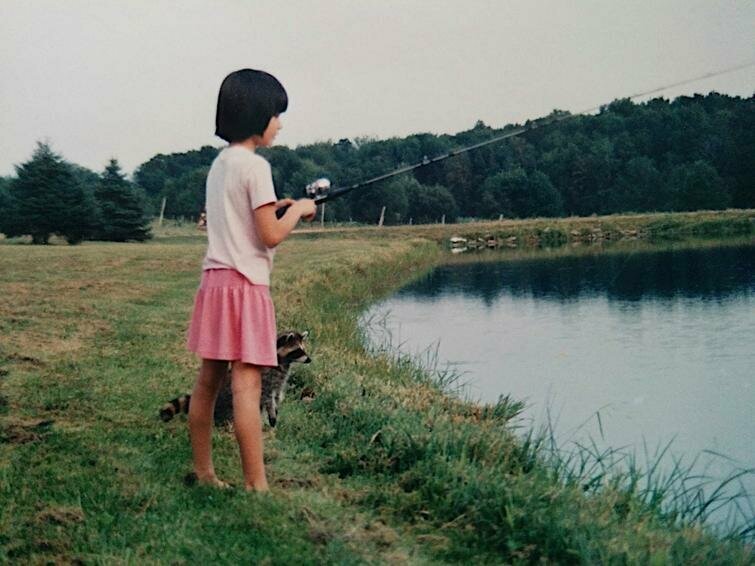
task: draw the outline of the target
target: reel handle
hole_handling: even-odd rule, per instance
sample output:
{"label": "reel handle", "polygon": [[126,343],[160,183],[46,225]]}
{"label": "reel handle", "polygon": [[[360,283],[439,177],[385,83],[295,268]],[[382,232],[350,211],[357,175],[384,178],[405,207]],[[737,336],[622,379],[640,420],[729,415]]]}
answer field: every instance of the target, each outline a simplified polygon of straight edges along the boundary
{"label": "reel handle", "polygon": [[[276,210],[276,218],[278,219],[282,218],[290,206],[291,205],[287,205]],[[314,199],[315,205],[317,205],[318,206],[323,203],[326,199],[316,198]]]}
{"label": "reel handle", "polygon": [[[306,186],[304,192],[306,197],[314,199],[316,206],[327,200],[327,196],[328,192],[331,187],[331,183],[329,179],[325,178],[320,178]],[[276,209],[276,216],[279,220],[285,214],[289,206]]]}
{"label": "reel handle", "polygon": [[276,218],[278,219],[282,218],[290,206],[291,205],[287,205],[287,206],[277,209],[275,213],[276,214]]}

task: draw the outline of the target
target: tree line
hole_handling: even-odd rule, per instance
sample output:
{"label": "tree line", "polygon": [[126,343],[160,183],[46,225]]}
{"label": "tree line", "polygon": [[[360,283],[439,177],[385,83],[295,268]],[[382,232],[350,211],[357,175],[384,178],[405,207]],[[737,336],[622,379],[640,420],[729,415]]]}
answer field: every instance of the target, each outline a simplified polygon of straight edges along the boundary
{"label": "tree line", "polygon": [[[462,218],[514,218],[733,208],[755,208],[755,96],[744,98],[713,93],[669,100],[658,98],[637,104],[627,99],[616,100],[594,115],[576,116],[532,130],[520,136],[432,164],[364,190],[355,191],[327,205],[326,220],[376,223],[384,206],[386,224],[452,221]],[[0,231],[10,234],[28,233],[38,242],[51,230],[49,223],[31,233],[29,217],[56,201],[72,212],[58,221],[72,241],[93,237],[112,239],[142,239],[147,237],[145,218],[156,215],[165,202],[165,217],[197,220],[204,207],[204,188],[207,170],[220,149],[210,146],[186,152],[155,156],[135,169],[132,183],[125,179],[115,160],[99,175],[76,165],[67,164],[42,143],[30,162],[19,167],[16,178],[0,179]],[[278,195],[300,197],[305,185],[320,177],[328,177],[336,187],[347,185],[490,139],[520,126],[515,123],[496,130],[480,121],[469,130],[452,135],[419,134],[383,140],[361,138],[322,142],[291,148],[283,146],[258,150],[270,161]],[[51,198],[31,197],[32,187],[44,185],[44,169],[32,164],[45,158],[48,167],[69,168],[64,180],[49,189]],[[123,222],[140,226],[133,237],[125,237]],[[543,122],[569,115],[556,109]],[[75,228],[66,225],[73,217],[79,221]]]}
{"label": "tree line", "polygon": [[[357,191],[328,204],[326,220],[376,222],[382,207],[386,206],[386,223],[437,222],[443,214],[449,222],[461,217],[480,218],[589,215],[628,212],[671,211],[755,207],[755,97],[743,98],[711,93],[669,100],[658,98],[639,104],[623,98],[605,106],[595,115],[577,116],[416,170],[365,191]],[[304,186],[318,177],[328,177],[336,187],[350,184],[506,133],[519,126],[514,124],[496,130],[479,121],[472,129],[453,135],[420,134],[384,140],[361,138],[311,144],[295,148],[277,147],[259,150],[271,163],[278,195],[301,196]],[[166,215],[196,218],[203,206],[205,174],[218,150],[207,145],[199,150],[154,157],[136,169],[135,180],[156,203],[166,197]],[[557,110],[542,121],[568,114]]]}

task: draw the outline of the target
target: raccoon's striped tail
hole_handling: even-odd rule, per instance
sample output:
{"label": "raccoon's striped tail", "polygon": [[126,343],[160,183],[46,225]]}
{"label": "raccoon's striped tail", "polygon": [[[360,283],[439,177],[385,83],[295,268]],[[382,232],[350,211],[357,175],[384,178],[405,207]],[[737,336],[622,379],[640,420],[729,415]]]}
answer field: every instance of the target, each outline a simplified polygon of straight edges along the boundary
{"label": "raccoon's striped tail", "polygon": [[190,394],[185,394],[174,399],[164,405],[161,409],[159,415],[164,422],[170,421],[175,416],[180,413],[188,414],[191,396]]}

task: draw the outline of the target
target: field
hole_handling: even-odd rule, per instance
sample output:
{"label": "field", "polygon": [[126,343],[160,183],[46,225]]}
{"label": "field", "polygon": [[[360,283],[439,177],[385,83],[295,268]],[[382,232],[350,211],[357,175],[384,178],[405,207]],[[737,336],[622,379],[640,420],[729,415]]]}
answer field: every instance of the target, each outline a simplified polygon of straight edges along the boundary
{"label": "field", "polygon": [[[204,238],[191,227],[164,227],[150,244],[86,243],[77,247],[0,244],[0,562],[50,563],[453,563],[472,560],[479,563],[559,563],[748,564],[753,559],[751,547],[734,538],[714,538],[696,523],[706,511],[642,472],[605,474],[588,462],[561,462],[548,451],[545,438],[516,431],[512,423],[522,404],[503,397],[496,406],[472,406],[444,393],[438,376],[391,352],[368,352],[356,320],[365,305],[432,267],[445,253],[440,245],[452,235],[509,237],[516,230],[523,245],[527,234],[560,231],[572,242],[583,226],[592,234],[596,222],[649,238],[714,230],[751,235],[753,212],[700,216],[618,217],[476,225],[304,231],[279,247],[273,286],[280,328],[309,329],[312,364],[298,369],[275,430],[265,430],[265,454],[272,491],[264,495],[184,485],[183,479],[191,465],[185,418],[162,424],[156,415],[162,403],[192,386],[198,364],[183,343],[204,249]],[[242,483],[234,435],[216,430],[214,453],[219,476],[238,485]]]}

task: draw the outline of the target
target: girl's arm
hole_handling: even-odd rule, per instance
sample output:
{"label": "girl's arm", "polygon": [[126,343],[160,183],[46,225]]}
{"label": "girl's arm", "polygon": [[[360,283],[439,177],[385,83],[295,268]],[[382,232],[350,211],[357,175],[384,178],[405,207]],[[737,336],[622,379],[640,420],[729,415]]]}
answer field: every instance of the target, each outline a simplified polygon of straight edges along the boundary
{"label": "girl's arm", "polygon": [[[316,206],[312,199],[303,198],[291,203],[285,202],[280,205],[276,203],[270,203],[259,207],[254,210],[255,227],[260,238],[267,247],[271,248],[275,247],[287,237],[302,217],[310,221],[316,213]],[[284,215],[279,220],[275,213],[279,206],[289,206]]]}

